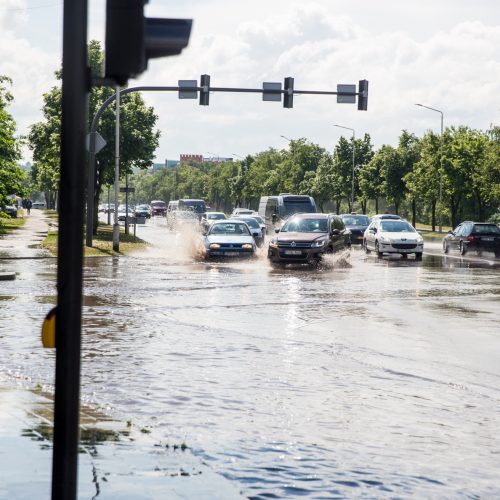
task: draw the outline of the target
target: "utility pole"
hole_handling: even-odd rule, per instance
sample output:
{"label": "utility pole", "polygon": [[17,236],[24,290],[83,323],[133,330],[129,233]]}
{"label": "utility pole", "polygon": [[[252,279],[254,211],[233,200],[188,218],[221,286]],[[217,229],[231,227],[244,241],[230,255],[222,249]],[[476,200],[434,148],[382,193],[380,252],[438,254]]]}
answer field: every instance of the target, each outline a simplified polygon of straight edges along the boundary
{"label": "utility pole", "polygon": [[120,147],[119,140],[120,142],[120,87],[116,86],[116,112],[115,135],[115,181],[114,186],[115,192],[114,201],[115,205],[113,231],[113,249],[115,252],[119,252],[119,233],[118,210],[119,184]]}

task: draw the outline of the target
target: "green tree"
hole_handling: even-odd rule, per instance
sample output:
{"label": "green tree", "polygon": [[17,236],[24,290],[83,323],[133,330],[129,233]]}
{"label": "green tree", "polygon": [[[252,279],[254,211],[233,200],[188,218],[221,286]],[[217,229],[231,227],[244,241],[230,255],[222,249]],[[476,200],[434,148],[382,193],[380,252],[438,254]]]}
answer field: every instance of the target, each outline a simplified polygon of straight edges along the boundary
{"label": "green tree", "polygon": [[16,164],[20,158],[19,143],[15,136],[16,125],[14,120],[7,110],[8,107],[13,100],[13,97],[7,87],[13,83],[9,77],[0,75],[0,212],[8,202],[8,196],[15,194],[22,196],[26,196],[26,190],[24,186],[24,180],[25,176],[23,170]]}
{"label": "green tree", "polygon": [[[142,97],[137,93],[131,93],[121,97],[120,116],[120,178],[132,173],[133,169],[143,169],[152,166],[154,152],[158,146],[160,133],[154,130],[157,119],[153,109],[146,106]],[[59,157],[61,110],[61,89],[58,85],[44,95],[43,121],[32,125],[29,136],[29,142],[35,164],[33,169],[34,181],[40,189],[56,191],[58,185],[60,168]],[[96,206],[103,186],[114,182],[115,121],[115,106],[109,106],[101,116],[98,130],[107,142],[106,147],[97,155],[98,171],[96,182],[95,200]],[[93,87],[89,97],[89,126],[95,114],[105,100],[115,93],[113,89],[105,87]],[[102,75],[103,55],[99,42],[91,41],[89,45],[89,64],[93,75]],[[62,72],[58,71],[56,75],[60,80]]]}
{"label": "green tree", "polygon": [[412,213],[412,224],[416,225],[416,195],[408,189],[408,184],[405,177],[414,170],[415,166],[420,159],[420,147],[419,140],[416,135],[403,130],[399,138],[398,153],[402,162],[402,170],[403,184],[406,190],[411,195]]}
{"label": "green tree", "polygon": [[396,214],[398,214],[400,205],[405,196],[406,188],[403,178],[405,173],[403,160],[398,150],[388,145],[383,145],[379,151],[382,161],[381,172],[383,180],[383,192],[388,201],[392,202],[394,205]]}

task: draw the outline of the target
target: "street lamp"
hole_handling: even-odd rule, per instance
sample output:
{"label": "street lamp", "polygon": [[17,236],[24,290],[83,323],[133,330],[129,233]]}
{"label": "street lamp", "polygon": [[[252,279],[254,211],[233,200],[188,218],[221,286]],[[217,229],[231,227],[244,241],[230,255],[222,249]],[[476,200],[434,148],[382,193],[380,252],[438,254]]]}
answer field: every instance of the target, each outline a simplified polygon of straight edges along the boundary
{"label": "street lamp", "polygon": [[346,129],[351,131],[352,133],[352,139],[353,143],[352,150],[352,179],[351,200],[351,211],[353,210],[354,206],[354,200],[355,166],[355,130],[352,128],[340,125],[334,124],[335,127]]}
{"label": "street lamp", "polygon": [[443,111],[418,103],[414,105],[421,107],[440,113],[441,117],[441,123],[440,146],[440,166],[439,187],[439,233],[442,233],[442,180],[443,158]]}
{"label": "street lamp", "polygon": [[289,142],[293,141],[292,140],[283,135],[280,135],[280,137],[281,137],[288,141]]}
{"label": "street lamp", "polygon": [[217,157],[217,163],[219,163],[219,161],[220,157],[218,153],[215,153],[209,152],[207,150],[206,154],[208,154],[212,155],[212,158]]}

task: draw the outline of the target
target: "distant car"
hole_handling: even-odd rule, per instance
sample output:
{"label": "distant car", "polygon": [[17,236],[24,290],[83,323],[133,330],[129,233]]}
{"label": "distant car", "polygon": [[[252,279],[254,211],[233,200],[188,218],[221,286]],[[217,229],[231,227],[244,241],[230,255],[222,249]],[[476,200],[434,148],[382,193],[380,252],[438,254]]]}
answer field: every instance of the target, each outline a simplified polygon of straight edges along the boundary
{"label": "distant car", "polygon": [[494,252],[496,257],[500,257],[500,230],[497,224],[493,223],[481,223],[469,221],[465,221],[458,225],[454,230],[449,232],[445,237],[443,241],[443,252],[447,253],[451,250],[458,250],[462,256],[469,251],[477,251],[475,252],[487,251]]}
{"label": "distant car", "polygon": [[351,234],[351,244],[362,244],[365,230],[367,229],[370,223],[370,219],[367,215],[349,214],[342,214],[340,215],[346,227],[350,230]]}
{"label": "distant car", "polygon": [[169,215],[170,219],[170,229],[177,229],[177,230],[188,227],[195,229],[198,231],[200,230],[200,222],[197,214],[190,210],[176,210]]}
{"label": "distant car", "polygon": [[382,257],[384,253],[393,253],[400,254],[404,259],[409,254],[413,253],[417,259],[421,259],[424,246],[423,238],[410,223],[399,218],[382,216],[377,218],[370,223],[364,234],[363,241],[363,247],[366,253],[370,253],[372,250],[376,252],[378,257]]}
{"label": "distant car", "polygon": [[261,227],[259,223],[253,216],[249,215],[242,215],[237,217],[233,217],[233,219],[238,220],[245,222],[248,226],[253,237],[258,247],[262,246],[264,242],[264,234]]}
{"label": "distant car", "polygon": [[134,214],[129,206],[128,215],[127,214],[126,206],[121,204],[118,208],[118,220],[121,221],[125,221],[128,216],[128,222],[130,223],[133,222],[134,218]]}
{"label": "distant car", "polygon": [[8,215],[12,218],[17,218],[17,214],[18,208],[16,205],[8,205],[2,210],[0,210],[1,211],[2,211]]}
{"label": "distant car", "polygon": [[234,209],[231,215],[231,217],[234,217],[242,215],[250,215],[254,213],[254,211],[247,208],[241,208],[239,207]]}
{"label": "distant car", "polygon": [[325,254],[350,249],[350,234],[340,217],[334,214],[304,213],[291,216],[280,229],[276,229],[277,234],[271,239],[268,249],[268,257],[272,263],[301,263],[314,264],[320,261]]}
{"label": "distant car", "polygon": [[167,205],[164,201],[160,200],[153,200],[150,202],[151,210],[151,216],[166,216],[167,209]]}
{"label": "distant car", "polygon": [[204,243],[206,251],[207,258],[218,258],[255,257],[256,244],[249,228],[246,223],[238,220],[228,219],[227,220],[215,221],[211,224],[204,236]]}
{"label": "distant car", "polygon": [[150,210],[150,206],[146,204],[140,204],[135,208],[134,212],[134,216],[137,217],[141,217],[150,218],[151,216]]}
{"label": "distant car", "polygon": [[207,231],[210,224],[217,220],[224,220],[227,218],[224,212],[212,212],[210,211],[205,213],[200,222],[203,230]]}
{"label": "distant car", "polygon": [[33,202],[31,208],[36,209],[45,209],[46,207],[46,203],[44,202]]}
{"label": "distant car", "polygon": [[261,228],[263,235],[267,234],[267,230],[266,226],[265,221],[258,213],[259,212],[253,212],[251,215],[251,217],[255,219],[259,224]]}

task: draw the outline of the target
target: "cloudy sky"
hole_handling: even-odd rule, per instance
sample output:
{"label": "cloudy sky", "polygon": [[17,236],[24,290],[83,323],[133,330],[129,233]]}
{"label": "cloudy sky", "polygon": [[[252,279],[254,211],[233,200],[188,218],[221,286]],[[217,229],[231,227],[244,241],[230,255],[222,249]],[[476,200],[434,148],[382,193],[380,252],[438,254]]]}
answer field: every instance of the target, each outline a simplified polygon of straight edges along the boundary
{"label": "cloudy sky", "polygon": [[[291,0],[254,0],[250,2],[222,0],[150,0],[146,10],[148,16],[190,18],[194,20],[190,44],[181,56],[151,61],[147,72],[139,79],[130,81],[129,85],[177,85],[178,79],[198,79],[203,72],[211,75],[212,85],[261,88],[263,81],[282,82],[285,76],[294,76],[296,89],[335,90],[338,83],[356,83],[362,78],[370,81],[368,112],[358,111],[356,105],[337,104],[335,96],[295,96],[294,109],[284,109],[280,103],[263,102],[259,94],[211,94],[209,107],[203,107],[193,100],[179,101],[174,93],[144,93],[145,100],[156,109],[161,137],[156,160],[178,159],[180,153],[226,156],[254,153],[270,147],[285,148],[288,142],[280,136],[291,138],[304,137],[331,150],[342,134],[350,138],[350,132],[332,126],[338,124],[355,129],[357,137],[369,132],[376,147],[385,143],[395,145],[401,130],[406,129],[419,135],[429,128],[439,132],[440,114],[414,106],[418,102],[444,111],[445,126],[462,124],[481,129],[500,123],[500,2],[496,0],[421,0],[412,2],[404,0],[318,0],[298,2]],[[41,119],[42,94],[55,84],[53,72],[60,65],[62,42],[62,0],[0,0],[0,72],[13,78],[15,102],[10,110],[17,122],[19,134],[25,134],[31,124]],[[89,0],[89,38],[104,40],[105,0]]]}

